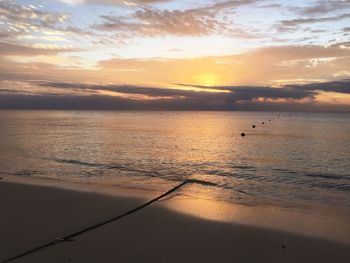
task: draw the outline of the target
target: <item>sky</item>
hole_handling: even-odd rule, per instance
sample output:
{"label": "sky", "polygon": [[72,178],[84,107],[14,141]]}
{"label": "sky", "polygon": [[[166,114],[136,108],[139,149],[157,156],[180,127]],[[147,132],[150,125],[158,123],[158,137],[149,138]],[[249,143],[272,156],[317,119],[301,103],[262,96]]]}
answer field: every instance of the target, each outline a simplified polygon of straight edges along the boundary
{"label": "sky", "polygon": [[299,111],[350,111],[350,0],[216,0],[60,0],[54,1],[0,0],[0,108],[38,109],[145,110],[276,110]]}

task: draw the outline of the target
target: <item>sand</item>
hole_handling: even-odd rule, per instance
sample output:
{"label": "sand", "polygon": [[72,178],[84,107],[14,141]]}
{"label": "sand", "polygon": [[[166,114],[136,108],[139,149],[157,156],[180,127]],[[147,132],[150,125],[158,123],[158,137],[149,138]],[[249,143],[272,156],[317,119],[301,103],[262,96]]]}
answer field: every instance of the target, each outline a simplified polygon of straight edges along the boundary
{"label": "sand", "polygon": [[[244,225],[208,220],[176,212],[165,207],[168,199],[151,205],[130,215],[75,237],[71,241],[61,242],[10,262],[85,262],[247,262],[348,262],[350,255],[350,246],[329,240],[304,236],[273,230]],[[0,182],[0,262],[31,249],[51,241],[130,210],[145,202],[146,199],[117,196],[109,196],[102,194],[64,189],[56,187],[23,184],[10,182],[4,178]]]}

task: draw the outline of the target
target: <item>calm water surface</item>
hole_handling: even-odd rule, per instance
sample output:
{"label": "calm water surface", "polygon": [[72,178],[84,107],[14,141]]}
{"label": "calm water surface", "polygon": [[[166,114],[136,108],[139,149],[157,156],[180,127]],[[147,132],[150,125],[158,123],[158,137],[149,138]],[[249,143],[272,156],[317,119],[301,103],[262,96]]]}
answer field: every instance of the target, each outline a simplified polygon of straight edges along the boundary
{"label": "calm water surface", "polygon": [[[257,112],[87,112],[65,111],[0,111],[0,173],[22,176],[36,176],[78,181],[94,181],[114,183],[121,179],[132,184],[136,182],[146,188],[163,190],[171,183],[189,178],[195,178],[210,182],[217,186],[194,187],[191,191],[215,189],[215,198],[226,199],[247,204],[268,203],[278,203],[286,205],[322,206],[350,208],[350,114],[336,114]],[[247,137],[240,137],[241,132],[245,132]]]}

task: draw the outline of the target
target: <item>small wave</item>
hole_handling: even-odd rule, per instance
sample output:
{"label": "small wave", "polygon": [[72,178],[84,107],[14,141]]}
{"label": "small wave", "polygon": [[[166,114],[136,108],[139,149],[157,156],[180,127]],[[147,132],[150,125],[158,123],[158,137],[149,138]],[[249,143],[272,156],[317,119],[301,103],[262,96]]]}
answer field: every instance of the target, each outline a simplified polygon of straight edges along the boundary
{"label": "small wave", "polygon": [[131,167],[129,165],[125,164],[106,164],[92,163],[78,160],[70,159],[50,158],[43,158],[45,159],[61,163],[71,164],[78,165],[93,167],[95,167],[110,170],[116,170],[123,171],[140,173],[147,176],[166,179],[174,181],[181,181],[181,179],[167,176],[168,175],[164,174],[155,171],[151,171],[143,170]]}
{"label": "small wave", "polygon": [[103,166],[107,169],[117,169],[122,170],[126,167],[125,166],[117,164],[113,164],[109,165],[101,165],[99,166]]}
{"label": "small wave", "polygon": [[18,170],[20,171],[8,172],[0,172],[0,174],[6,175],[23,176],[29,176],[38,175],[42,174],[38,171],[32,170]]}
{"label": "small wave", "polygon": [[254,170],[257,168],[253,166],[243,165],[234,165],[230,167],[237,169],[250,170]]}
{"label": "small wave", "polygon": [[1,172],[0,170],[0,174],[7,175],[16,175],[14,173],[8,172]]}
{"label": "small wave", "polygon": [[346,192],[350,191],[350,185],[348,184],[339,184],[322,182],[317,182],[310,185],[317,188],[329,189],[332,190],[337,189],[335,190],[346,191]]}
{"label": "small wave", "polygon": [[350,180],[350,175],[337,175],[329,174],[313,173],[306,173],[308,174],[303,174],[303,176],[308,177],[314,177],[327,179],[344,180]]}
{"label": "small wave", "polygon": [[71,159],[67,159],[51,158],[42,158],[45,159],[58,162],[60,163],[73,164],[88,166],[95,167],[99,167],[103,165],[101,164],[91,163],[77,160]]}
{"label": "small wave", "polygon": [[286,169],[280,168],[274,168],[271,170],[278,172],[286,173],[290,174],[294,174],[297,172]]}
{"label": "small wave", "polygon": [[229,172],[224,172],[220,170],[213,170],[212,171],[208,171],[206,172],[210,175],[212,175],[224,177],[240,179],[249,180],[261,180],[261,177],[254,175],[245,173]]}
{"label": "small wave", "polygon": [[19,170],[21,171],[16,171],[12,173],[13,175],[20,176],[30,176],[39,174],[39,172],[38,171],[28,170]]}
{"label": "small wave", "polygon": [[[222,189],[229,190],[241,193],[247,195],[253,195],[249,193],[242,190],[233,188],[228,185],[219,184],[211,181],[194,178],[192,178],[183,174],[173,173],[176,175],[171,175],[155,171],[150,171],[134,168],[126,164],[112,164],[94,163],[78,160],[71,159],[49,158],[44,158],[56,162],[62,163],[100,168],[110,170],[115,170],[139,173],[146,177],[160,178],[166,180],[179,182],[187,180],[189,183],[198,184],[204,186],[214,187]],[[218,170],[212,172],[214,173],[209,172],[208,175],[211,175],[227,177],[232,177],[246,179],[253,179],[246,175],[235,173],[222,172]],[[255,178],[256,180],[255,176],[250,176]]]}

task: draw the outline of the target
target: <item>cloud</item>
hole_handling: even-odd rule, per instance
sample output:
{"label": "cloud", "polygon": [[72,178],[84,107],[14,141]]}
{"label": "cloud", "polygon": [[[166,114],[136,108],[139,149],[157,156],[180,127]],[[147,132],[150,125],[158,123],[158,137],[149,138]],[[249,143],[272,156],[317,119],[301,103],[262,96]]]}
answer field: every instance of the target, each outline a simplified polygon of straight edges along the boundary
{"label": "cloud", "polygon": [[[61,0],[61,2],[74,5],[83,4],[89,4],[112,5],[117,5],[136,6],[148,5],[150,4],[164,2],[171,2],[175,0]],[[249,0],[243,1],[245,0],[225,0],[227,1],[222,1],[216,4],[213,4],[217,7],[223,7],[221,8],[228,7],[238,6],[240,5],[249,4],[256,1]]]}
{"label": "cloud", "polygon": [[311,90],[303,90],[298,86],[297,88],[291,87],[282,88],[242,86],[241,87],[231,86],[220,86],[208,87],[213,89],[222,90],[226,92],[205,92],[209,89],[207,86],[178,84],[179,86],[194,87],[202,89],[202,91],[187,90],[170,88],[155,88],[125,85],[94,85],[84,84],[53,82],[43,82],[38,84],[41,86],[66,89],[93,91],[109,91],[129,95],[141,95],[150,98],[178,98],[196,100],[205,102],[206,100],[219,101],[227,101],[234,102],[261,98],[268,99],[290,99],[297,100],[305,98],[312,98],[316,93]]}
{"label": "cloud", "polygon": [[[331,80],[350,77],[349,65],[350,61],[350,49],[334,46],[327,47],[310,45],[300,46],[276,46],[262,48],[235,55],[171,59],[161,58],[150,58],[144,59],[116,57],[100,61],[92,68],[83,67],[75,62],[74,54],[67,53],[63,56],[56,53],[70,51],[63,49],[33,49],[29,46],[15,45],[6,45],[0,45],[3,56],[0,59],[0,79],[5,79],[62,80],[69,82],[114,83],[130,84],[140,86],[165,86],[169,83],[183,82],[187,83],[209,85],[226,85],[234,83],[236,85],[278,85],[288,83],[300,83]],[[25,57],[21,60],[10,57],[23,54]],[[35,56],[42,52],[47,56]],[[66,60],[62,61],[65,56]]]}
{"label": "cloud", "polygon": [[80,36],[91,35],[93,32],[86,32],[73,26],[67,26],[70,21],[70,17],[67,13],[59,12],[53,12],[47,11],[39,7],[32,5],[22,5],[15,3],[15,1],[6,1],[0,1],[0,39],[5,42],[17,43],[19,45],[24,45],[24,43],[35,43],[38,45],[43,45],[48,41],[52,42],[67,41],[64,37],[64,33],[72,33]]}
{"label": "cloud", "polygon": [[[350,79],[344,79],[344,80],[315,83],[302,84],[286,85],[281,87],[257,86],[209,86],[186,84],[176,84],[180,87],[193,87],[202,89],[202,91],[178,89],[172,88],[165,88],[145,87],[129,85],[100,85],[77,83],[55,82],[38,82],[37,84],[41,86],[68,89],[67,88],[80,90],[111,91],[126,94],[133,94],[144,95],[152,97],[176,97],[199,98],[212,98],[214,97],[230,99],[230,101],[251,100],[259,98],[272,99],[289,99],[298,100],[306,98],[312,98],[320,91],[332,92],[350,94]],[[221,91],[226,91],[224,92],[206,92],[207,89]]]}
{"label": "cloud", "polygon": [[182,10],[161,10],[150,7],[144,7],[138,8],[135,12],[128,16],[112,15],[101,15],[103,22],[92,26],[95,29],[115,32],[122,37],[143,36],[159,36],[166,35],[189,36],[200,36],[224,33],[244,37],[254,37],[254,35],[244,31],[243,29],[233,27],[232,23],[221,17],[224,12],[240,6],[247,5],[256,1],[249,0],[247,1],[238,0],[236,1],[225,1],[202,7]]}
{"label": "cloud", "polygon": [[350,49],[350,41],[346,41],[348,42],[339,42],[335,44],[332,45],[332,47],[338,47],[342,49]]}
{"label": "cloud", "polygon": [[349,9],[350,5],[350,1],[348,0],[343,0],[339,1],[335,0],[331,1],[327,0],[319,0],[314,3],[315,4],[309,5],[311,6],[297,8],[298,12],[303,15],[310,15],[323,14],[332,12],[337,11],[342,11],[345,9]]}
{"label": "cloud", "polygon": [[269,56],[273,59],[293,60],[304,59],[316,58],[333,57],[337,57],[350,56],[350,51],[339,48],[335,45],[328,47],[321,46],[317,45],[301,45],[297,46],[289,45],[283,46],[275,46],[260,48],[245,54],[248,55],[258,57],[265,57],[267,60]]}
{"label": "cloud", "polygon": [[[234,98],[234,101],[247,100],[252,100],[260,98],[267,99],[281,99],[298,100],[308,98],[312,99],[320,92],[332,92],[346,94],[350,94],[350,79],[344,79],[344,80],[315,83],[285,85],[278,88],[274,87],[262,86],[258,86],[254,87],[250,86],[214,86],[210,87],[211,89],[224,90],[230,91],[232,94],[231,98]],[[177,84],[183,86],[190,86],[200,88],[209,88],[201,85]]]}
{"label": "cloud", "polygon": [[257,83],[268,85],[275,83],[280,80],[282,83],[315,80],[329,80],[334,78],[340,72],[342,72],[349,67],[350,59],[350,49],[346,49],[333,46],[326,47],[313,45],[306,45],[304,46],[275,46],[262,48],[235,55],[199,58],[177,59],[129,59],[115,58],[108,60],[101,61],[98,65],[106,78],[110,80],[116,77],[119,72],[123,72],[124,79],[114,80],[123,83],[130,83],[134,84],[138,80],[142,80],[146,83],[156,82],[161,83],[174,83],[180,80],[189,83],[216,85],[214,83],[223,84],[235,83],[239,85],[253,85]]}
{"label": "cloud", "polygon": [[128,0],[61,0],[61,2],[62,2],[73,5],[83,4],[88,3],[104,5],[139,5],[150,4],[160,2],[168,2],[173,0]]}
{"label": "cloud", "polygon": [[286,87],[294,90],[313,91],[313,92],[318,91],[333,92],[345,94],[350,94],[350,79],[344,79],[346,80],[333,81],[329,82],[317,83],[312,83],[301,85],[287,85]]}
{"label": "cloud", "polygon": [[310,18],[302,18],[289,20],[285,20],[281,21],[282,26],[296,26],[301,24],[305,24],[323,22],[337,21],[339,20],[346,19],[350,18],[350,13],[346,13],[346,14],[331,16],[326,17]]}
{"label": "cloud", "polygon": [[45,55],[49,55],[61,53],[66,52],[78,51],[77,49],[69,48],[65,48],[55,47],[47,48],[31,46],[27,46],[15,44],[10,43],[0,42],[0,54],[4,56],[28,56]]}
{"label": "cloud", "polygon": [[14,3],[11,1],[0,1],[0,16],[1,20],[11,28],[11,27],[16,29],[16,31],[28,32],[31,27],[37,27],[54,28],[58,24],[67,21],[68,15],[64,13],[54,13],[40,10],[32,6],[19,5]]}
{"label": "cloud", "polygon": [[[43,94],[35,95],[15,92],[11,93],[9,89],[3,88],[0,91],[0,108],[43,109],[69,109],[92,110],[326,110],[332,110],[349,111],[349,106],[340,104],[336,105],[317,103],[313,98],[321,91],[334,91],[346,94],[350,94],[349,84],[350,80],[343,80],[341,81],[309,84],[305,85],[291,85],[280,88],[265,87],[259,86],[254,87],[250,86],[241,87],[231,86],[218,86],[209,88],[222,89],[230,92],[223,93],[201,92],[190,90],[140,87],[136,86],[114,85],[98,85],[78,83],[44,82],[35,83],[36,85],[61,89],[65,90],[76,89],[88,91],[89,93],[84,96],[79,96],[75,94]],[[154,99],[133,99],[123,96],[109,96],[101,94],[97,92],[93,93],[90,91],[111,91],[129,95],[134,94],[150,97],[154,97]],[[206,89],[209,87],[193,85],[194,87]]]}

